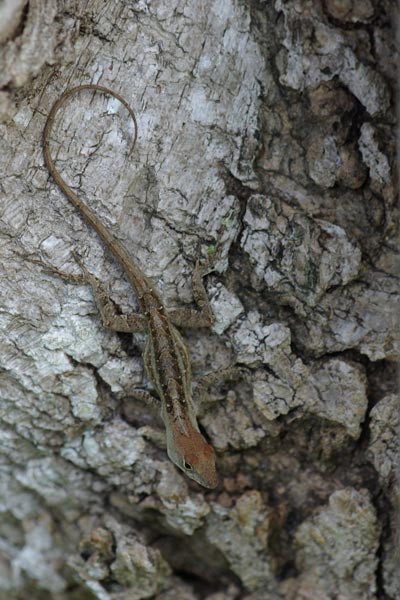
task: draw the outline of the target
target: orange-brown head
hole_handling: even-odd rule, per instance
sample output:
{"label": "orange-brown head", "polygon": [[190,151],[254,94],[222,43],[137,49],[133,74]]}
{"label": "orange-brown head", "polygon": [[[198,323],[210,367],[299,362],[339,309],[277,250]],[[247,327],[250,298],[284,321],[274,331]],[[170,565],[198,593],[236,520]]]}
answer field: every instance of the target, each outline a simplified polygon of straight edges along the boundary
{"label": "orange-brown head", "polygon": [[203,436],[187,421],[184,430],[180,427],[172,425],[171,429],[167,435],[167,449],[170,459],[192,479],[203,486],[209,488],[215,488],[218,484],[218,479],[215,462],[215,453],[211,445],[207,443]]}

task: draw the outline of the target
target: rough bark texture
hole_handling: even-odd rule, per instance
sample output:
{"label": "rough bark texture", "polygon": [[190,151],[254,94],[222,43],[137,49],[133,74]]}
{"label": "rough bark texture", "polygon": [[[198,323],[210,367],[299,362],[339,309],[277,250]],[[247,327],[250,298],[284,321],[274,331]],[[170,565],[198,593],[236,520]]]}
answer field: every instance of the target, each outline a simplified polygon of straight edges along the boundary
{"label": "rough bark texture", "polygon": [[[396,238],[394,102],[394,2],[373,0],[122,0],[1,0],[0,9],[1,312],[0,377],[1,412],[0,599],[113,600],[170,599],[245,600],[393,600],[400,597],[396,530],[399,408],[396,392],[398,281]],[[111,87],[127,98],[138,115],[139,141],[132,156],[127,156],[132,128],[125,110],[103,95],[83,92],[70,101],[55,124],[53,147],[61,171],[115,234],[123,240],[171,306],[191,303],[190,274],[199,249],[204,254],[224,225],[223,250],[218,272],[208,276],[207,284],[217,318],[214,332],[192,332],[186,336],[192,354],[194,380],[210,370],[237,362],[246,371],[241,381],[213,391],[199,409],[201,423],[217,450],[221,485],[209,492],[190,482],[167,460],[158,412],[129,399],[131,388],[141,385],[143,336],[116,335],[103,329],[88,286],[73,286],[29,261],[36,257],[71,273],[79,271],[72,251],[82,254],[89,269],[109,284],[113,299],[127,313],[135,304],[134,296],[113,260],[49,178],[42,159],[41,136],[48,108],[67,87],[92,82]]]}

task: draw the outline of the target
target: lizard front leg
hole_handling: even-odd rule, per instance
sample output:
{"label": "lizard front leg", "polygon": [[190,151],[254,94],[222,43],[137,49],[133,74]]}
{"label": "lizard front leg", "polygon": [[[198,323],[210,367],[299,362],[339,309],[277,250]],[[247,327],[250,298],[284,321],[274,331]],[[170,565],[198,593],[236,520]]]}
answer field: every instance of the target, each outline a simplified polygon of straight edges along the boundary
{"label": "lizard front leg", "polygon": [[197,406],[203,401],[207,399],[208,393],[208,389],[210,386],[215,385],[223,381],[230,380],[235,380],[241,378],[243,374],[240,368],[236,367],[229,367],[221,369],[209,373],[203,376],[199,381],[194,390],[193,394],[196,400]]}

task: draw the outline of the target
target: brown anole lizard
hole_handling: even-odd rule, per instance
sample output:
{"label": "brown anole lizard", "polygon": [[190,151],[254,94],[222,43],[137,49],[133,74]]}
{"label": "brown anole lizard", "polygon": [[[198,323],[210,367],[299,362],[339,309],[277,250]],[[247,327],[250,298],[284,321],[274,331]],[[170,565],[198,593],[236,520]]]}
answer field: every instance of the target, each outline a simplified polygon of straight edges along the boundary
{"label": "brown anole lizard", "polygon": [[[55,166],[50,150],[50,138],[55,116],[68,98],[82,90],[96,90],[116,98],[128,111],[135,125],[132,149],[137,139],[137,125],[134,113],[127,102],[117,93],[102,86],[89,84],[75,87],[65,92],[56,102],[51,109],[45,125],[43,139],[45,163],[51,176],[71,203],[94,229],[105,245],[121,265],[136,294],[140,312],[129,315],[118,314],[100,282],[81,265],[83,272],[81,279],[91,284],[105,326],[116,331],[124,332],[145,331],[148,335],[143,355],[146,372],[161,401],[161,415],[166,428],[167,451],[171,460],[191,478],[207,488],[215,488],[218,482],[215,463],[215,452],[200,432],[192,399],[190,362],[188,352],[183,340],[175,325],[210,326],[214,318],[202,280],[205,273],[198,260],[193,276],[193,293],[200,310],[184,308],[167,311],[156,289],[131,257],[124,246],[104,225],[63,179]],[[230,374],[231,368],[205,376],[200,387],[213,383]],[[134,391],[132,395],[144,398],[148,392]]]}

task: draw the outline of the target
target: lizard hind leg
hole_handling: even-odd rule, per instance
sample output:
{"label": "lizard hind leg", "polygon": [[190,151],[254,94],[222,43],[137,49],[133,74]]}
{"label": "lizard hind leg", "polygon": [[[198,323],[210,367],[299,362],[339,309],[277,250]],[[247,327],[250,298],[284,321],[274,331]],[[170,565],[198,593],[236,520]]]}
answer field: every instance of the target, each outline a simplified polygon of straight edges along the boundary
{"label": "lizard hind leg", "polygon": [[108,292],[102,282],[85,270],[86,281],[90,284],[98,310],[99,310],[103,324],[107,328],[113,331],[124,333],[147,332],[147,320],[144,315],[139,313],[121,314],[117,311],[117,307],[110,297]]}
{"label": "lizard hind leg", "polygon": [[119,332],[126,333],[143,332],[147,331],[147,321],[144,315],[136,313],[132,313],[128,315],[119,314],[114,303],[110,298],[107,290],[103,283],[86,269],[81,258],[74,252],[75,258],[82,270],[81,274],[75,274],[64,271],[37,259],[30,259],[33,263],[38,265],[48,272],[53,273],[73,284],[80,285],[90,285],[92,289],[95,301],[101,316],[103,324],[106,328]]}
{"label": "lizard hind leg", "polygon": [[203,280],[203,278],[215,269],[215,264],[222,250],[221,238],[225,228],[223,226],[218,233],[215,244],[209,247],[210,251],[205,259],[197,259],[195,265],[192,278],[192,283],[193,297],[199,309],[183,308],[172,309],[168,312],[172,322],[179,327],[197,328],[202,327],[211,327],[215,319]]}
{"label": "lizard hind leg", "polygon": [[45,271],[55,274],[72,284],[79,285],[83,285],[87,284],[87,280],[84,274],[76,274],[64,271],[45,262],[38,259],[33,258],[29,258],[29,261],[41,267]]}

